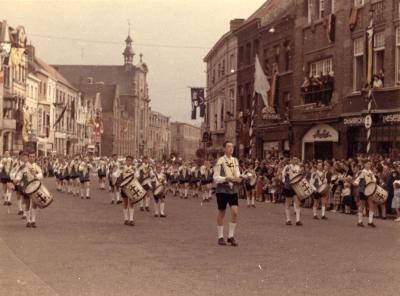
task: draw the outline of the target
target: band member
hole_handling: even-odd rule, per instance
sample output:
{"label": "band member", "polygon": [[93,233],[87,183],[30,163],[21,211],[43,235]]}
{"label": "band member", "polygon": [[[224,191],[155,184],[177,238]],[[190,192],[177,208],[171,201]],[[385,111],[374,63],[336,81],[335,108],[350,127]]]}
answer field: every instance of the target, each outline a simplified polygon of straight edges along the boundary
{"label": "band member", "polygon": [[248,178],[245,183],[247,205],[247,207],[251,207],[255,208],[255,201],[256,189],[257,177],[256,172],[252,164],[250,164],[248,168],[244,173],[244,175],[248,176]]}
{"label": "band member", "polygon": [[[31,153],[28,159],[28,153],[23,153],[22,163],[16,175],[16,182],[20,184],[23,189],[28,183],[34,179],[38,179],[39,180],[43,179],[43,174],[41,169],[39,165],[35,163],[35,154]],[[24,194],[25,203],[26,209],[26,216],[27,222],[26,227],[31,228],[29,227],[36,228],[36,214],[37,206],[32,200],[30,195]]]}
{"label": "band member", "polygon": [[[124,225],[134,226],[135,225],[134,218],[134,206],[133,202],[130,202],[128,198],[123,191],[121,191],[121,195],[123,199],[123,211]],[[133,164],[133,157],[131,156],[127,156],[125,160],[125,164],[121,169],[121,173],[119,177],[118,176],[117,184],[118,184],[126,177],[130,175],[135,174],[135,170],[136,170]]]}
{"label": "band member", "polygon": [[80,162],[80,164],[78,170],[79,174],[79,178],[81,186],[80,191],[81,199],[84,199],[86,192],[86,199],[90,199],[90,174],[93,168],[90,162],[90,159],[85,159]]}
{"label": "band member", "polygon": [[[10,173],[12,168],[13,163],[13,159],[10,156],[8,151],[6,151],[3,158],[1,159],[0,166],[0,178],[1,182],[3,185],[3,191],[4,205],[7,206],[11,206],[12,204],[11,200],[12,194],[12,182],[10,177]],[[20,208],[19,211],[19,216],[22,212],[22,205],[20,201],[18,204]]]}
{"label": "band member", "polygon": [[179,170],[179,183],[180,193],[180,197],[183,198],[187,199],[188,198],[189,184],[189,170],[188,166],[184,163],[179,167],[178,172]]}
{"label": "band member", "polygon": [[73,187],[71,188],[73,196],[78,196],[79,194],[79,189],[80,185],[79,174],[80,159],[80,155],[78,154],[76,154],[74,158],[71,162],[69,168],[70,185]]}
{"label": "band member", "polygon": [[152,192],[151,183],[153,172],[151,167],[149,163],[149,160],[147,156],[144,156],[142,162],[137,171],[137,177],[139,181],[142,185],[145,190],[149,192],[149,194],[147,194],[145,198],[140,201],[140,211],[145,211],[149,212],[150,210],[149,203],[150,205],[150,193]]}
{"label": "band member", "polygon": [[155,172],[153,172],[153,191],[154,201],[155,217],[160,217],[164,218],[166,217],[165,212],[165,187],[167,183],[165,174],[162,171],[162,167],[159,163],[158,165],[157,163]]}
{"label": "band member", "polygon": [[311,176],[310,183],[315,189],[315,193],[313,195],[313,215],[314,219],[318,220],[317,210],[319,206],[321,200],[321,219],[326,220],[328,219],[325,215],[326,205],[328,196],[328,192],[329,188],[327,179],[326,174],[323,170],[322,162],[319,162],[316,169],[312,172]]}
{"label": "band member", "polygon": [[[10,172],[10,177],[13,183],[14,187],[15,194],[17,199],[19,210],[18,215],[22,215],[22,219],[26,219],[26,208],[24,205],[24,199],[21,191],[21,187],[17,184],[16,179],[16,175],[18,171],[22,164],[23,153],[21,150],[18,155],[17,160],[13,162],[13,166]],[[21,212],[22,209],[22,214]]]}
{"label": "band member", "polygon": [[62,190],[62,182],[60,174],[61,164],[61,163],[60,159],[57,158],[54,163],[52,167],[53,173],[56,179],[56,190],[61,192]]}
{"label": "band member", "polygon": [[368,203],[369,214],[368,225],[373,228],[377,227],[373,222],[374,214],[374,210],[375,204],[371,197],[367,197],[365,194],[366,185],[371,182],[376,182],[377,181],[374,174],[372,170],[372,165],[371,161],[367,160],[364,165],[364,168],[361,172],[357,180],[359,187],[358,213],[358,222],[357,226],[364,227],[363,220],[363,212],[366,206],[366,203]]}
{"label": "band member", "polygon": [[203,202],[207,202],[212,199],[211,198],[212,192],[213,174],[212,169],[208,160],[207,159],[201,167],[200,166],[201,184],[202,198]]}
{"label": "band member", "polygon": [[62,192],[66,192],[70,193],[70,184],[69,165],[68,160],[64,159],[66,158],[61,158],[60,165],[60,178],[62,186]]}
{"label": "band member", "polygon": [[214,180],[216,183],[216,192],[218,208],[217,222],[218,242],[219,245],[226,245],[224,238],[224,219],[227,205],[230,204],[231,220],[229,224],[229,230],[227,242],[234,246],[239,246],[234,237],[238,213],[238,201],[237,188],[233,185],[242,182],[238,160],[232,156],[234,148],[233,143],[227,140],[223,145],[225,152],[224,156],[219,158],[214,169]]}
{"label": "band member", "polygon": [[294,176],[301,173],[301,169],[299,165],[299,160],[297,157],[293,157],[290,161],[290,164],[286,165],[282,171],[283,193],[282,193],[285,199],[285,207],[286,221],[286,225],[292,225],[291,221],[290,212],[290,207],[293,202],[293,204],[296,216],[296,225],[301,226],[303,225],[300,219],[300,200],[293,189],[290,183],[290,176]]}
{"label": "band member", "polygon": [[111,159],[108,164],[108,173],[109,185],[111,189],[111,204],[117,203],[118,204],[122,203],[119,185],[117,183],[117,178],[118,178],[121,171],[120,169],[123,167],[119,162],[117,156],[117,154],[113,154]]}
{"label": "band member", "polygon": [[97,170],[99,181],[99,189],[101,190],[105,190],[105,179],[107,175],[107,163],[105,158],[103,157],[99,160],[98,164],[98,168]]}

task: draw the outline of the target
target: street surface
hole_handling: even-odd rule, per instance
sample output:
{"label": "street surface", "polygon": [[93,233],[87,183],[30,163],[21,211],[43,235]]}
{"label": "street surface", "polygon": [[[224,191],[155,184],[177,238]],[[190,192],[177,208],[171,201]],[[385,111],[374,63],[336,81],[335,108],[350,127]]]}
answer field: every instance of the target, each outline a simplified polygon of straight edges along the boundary
{"label": "street surface", "polygon": [[44,181],[57,198],[49,208],[38,211],[37,229],[28,229],[17,214],[15,198],[10,214],[5,207],[0,208],[0,295],[44,295],[135,295],[139,296],[198,295],[210,296],[215,295],[341,295],[400,295],[400,225],[392,221],[376,220],[377,229],[356,228],[356,216],[328,213],[328,221],[313,221],[311,211],[302,209],[304,227],[286,226],[283,204],[258,204],[256,209],[245,207],[245,202],[241,201],[236,238],[240,244],[238,248],[217,246],[215,220],[216,208],[215,201],[201,205],[198,199],[181,200],[175,197],[168,197],[166,207],[167,219],[154,218],[152,213],[136,212],[136,227],[123,226],[121,205],[110,205],[110,193],[98,191],[93,181],[92,200],[85,200],[55,191],[54,179]]}

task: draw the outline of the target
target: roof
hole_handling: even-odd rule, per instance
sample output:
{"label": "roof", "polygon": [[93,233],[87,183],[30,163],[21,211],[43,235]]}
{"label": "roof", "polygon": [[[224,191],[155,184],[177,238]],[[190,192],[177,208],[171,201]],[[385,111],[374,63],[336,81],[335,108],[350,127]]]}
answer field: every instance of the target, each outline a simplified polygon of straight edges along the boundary
{"label": "roof", "polygon": [[203,61],[206,62],[209,60],[214,53],[224,42],[229,37],[231,37],[232,33],[233,32],[229,31],[225,33],[217,42],[207,54],[204,58]]}
{"label": "roof", "polygon": [[95,98],[97,93],[100,93],[101,105],[103,113],[104,112],[109,112],[113,111],[113,103],[115,98],[118,97],[118,86],[116,85],[109,85],[96,83],[94,84],[81,84],[80,87],[81,92],[86,96],[89,96]]}
{"label": "roof", "polygon": [[[66,77],[73,85],[79,89],[81,84],[86,84],[89,77],[93,78],[93,81],[98,82],[104,82],[104,84],[112,84],[119,85],[119,92],[122,93],[129,94],[133,92],[129,88],[130,84],[124,83],[127,81],[132,81],[132,77],[134,72],[126,70],[125,66],[121,65],[53,65],[56,69]],[[137,69],[135,66],[133,69]]]}
{"label": "roof", "polygon": [[77,91],[79,90],[72,85],[65,77],[54,68],[36,56],[35,55],[34,61],[37,66],[41,68],[58,81],[67,86]]}

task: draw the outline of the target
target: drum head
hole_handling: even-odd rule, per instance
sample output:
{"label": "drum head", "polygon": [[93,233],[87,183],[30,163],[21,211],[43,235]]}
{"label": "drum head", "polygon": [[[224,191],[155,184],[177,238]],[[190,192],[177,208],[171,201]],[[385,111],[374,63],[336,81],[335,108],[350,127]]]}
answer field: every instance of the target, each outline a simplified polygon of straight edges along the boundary
{"label": "drum head", "polygon": [[297,174],[299,175],[296,175],[290,179],[290,184],[295,184],[301,181],[303,177],[301,174]]}
{"label": "drum head", "polygon": [[36,192],[41,186],[41,181],[37,179],[35,179],[31,181],[27,183],[28,184],[24,187],[23,192],[28,195],[30,195]]}
{"label": "drum head", "polygon": [[133,176],[135,175],[131,174],[129,175],[123,179],[120,185],[122,187],[123,187],[129,183],[131,182],[131,180],[135,177]]}
{"label": "drum head", "polygon": [[367,196],[368,197],[373,195],[374,194],[375,194],[377,188],[377,184],[373,182],[369,182],[366,186],[364,192],[365,196]]}

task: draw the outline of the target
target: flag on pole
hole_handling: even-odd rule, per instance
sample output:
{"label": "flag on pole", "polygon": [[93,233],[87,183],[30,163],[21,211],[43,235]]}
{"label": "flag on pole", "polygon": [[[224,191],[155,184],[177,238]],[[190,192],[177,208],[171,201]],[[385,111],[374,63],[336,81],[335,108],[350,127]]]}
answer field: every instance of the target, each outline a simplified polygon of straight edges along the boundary
{"label": "flag on pole", "polygon": [[253,98],[256,92],[258,94],[262,97],[265,106],[268,107],[272,107],[269,105],[268,98],[268,93],[270,90],[270,85],[268,81],[267,77],[262,68],[258,55],[256,55],[255,60],[255,70],[254,89]]}
{"label": "flag on pole", "polygon": [[374,32],[373,19],[371,18],[369,25],[366,30],[366,64],[367,70],[366,68],[367,76],[367,83],[372,86],[373,78],[373,68],[374,60],[373,62],[374,53],[373,55],[374,43]]}
{"label": "flag on pole", "polygon": [[204,117],[205,113],[205,101],[204,88],[198,87],[194,88],[191,88],[191,96],[192,110],[192,114],[191,118],[194,119],[198,118],[197,117],[197,109],[199,106],[200,110],[200,117]]}
{"label": "flag on pole", "polygon": [[55,122],[53,126],[53,128],[60,122],[63,117],[65,112],[67,108],[68,103],[67,105],[66,103],[62,111],[59,116]]}

